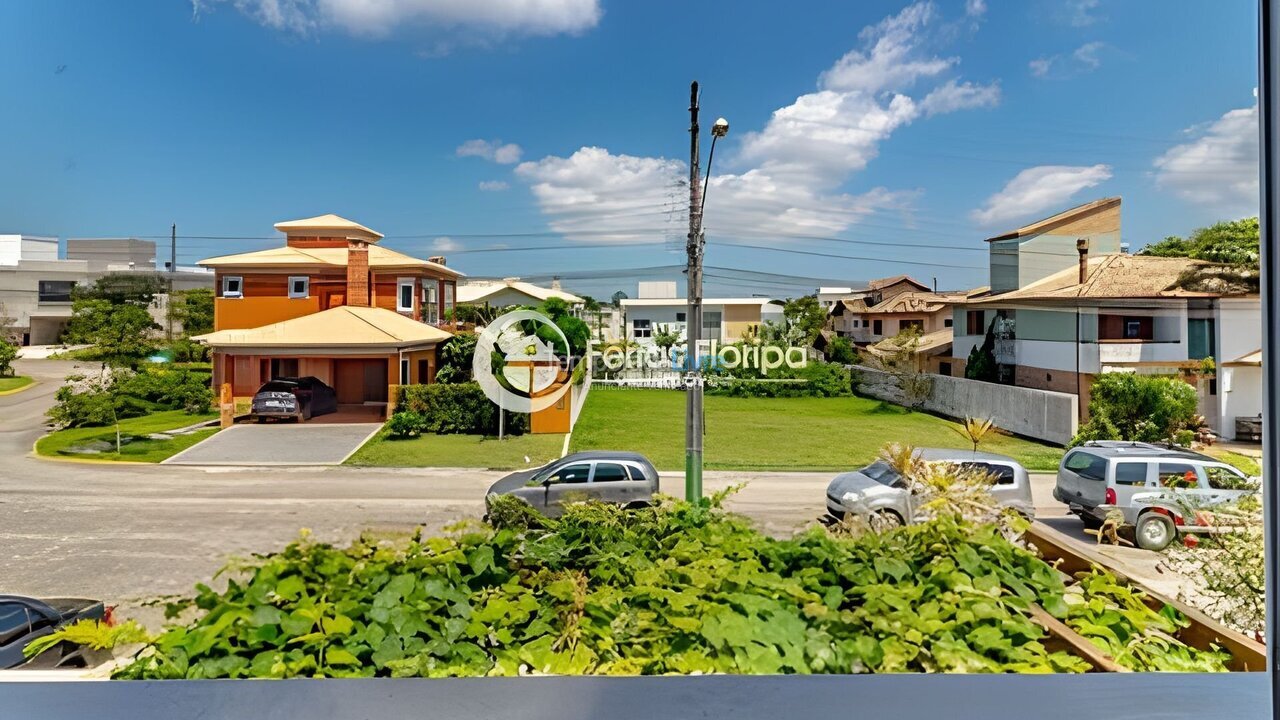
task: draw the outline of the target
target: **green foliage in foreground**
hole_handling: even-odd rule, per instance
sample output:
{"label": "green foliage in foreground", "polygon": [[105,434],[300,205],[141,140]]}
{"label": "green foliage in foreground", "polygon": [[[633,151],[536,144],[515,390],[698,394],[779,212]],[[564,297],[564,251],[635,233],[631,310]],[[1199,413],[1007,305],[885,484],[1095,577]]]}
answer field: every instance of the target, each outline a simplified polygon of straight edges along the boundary
{"label": "green foliage in foreground", "polygon": [[[816,528],[788,540],[771,539],[709,501],[628,512],[602,505],[574,505],[560,521],[546,520],[504,497],[491,512],[501,529],[465,523],[446,537],[418,538],[399,544],[359,541],[346,550],[304,540],[254,562],[247,578],[232,579],[223,593],[199,585],[194,620],[167,628],[117,678],[452,676],[560,674],[959,672],[1073,672],[1087,669],[1079,658],[1045,648],[1045,631],[1028,617],[1034,603],[1063,618],[1070,610],[1061,576],[1047,564],[1003,538],[996,526],[969,526],[948,516],[923,525],[847,539]],[[1133,656],[1141,669],[1165,669],[1157,652]],[[1127,616],[1105,622],[1129,627]]]}

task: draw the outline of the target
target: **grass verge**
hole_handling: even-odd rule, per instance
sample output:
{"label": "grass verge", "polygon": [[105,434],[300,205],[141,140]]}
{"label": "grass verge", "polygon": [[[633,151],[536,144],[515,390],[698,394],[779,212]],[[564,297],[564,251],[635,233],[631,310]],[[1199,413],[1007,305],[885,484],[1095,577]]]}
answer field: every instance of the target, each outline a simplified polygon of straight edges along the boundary
{"label": "grass verge", "polygon": [[32,384],[33,378],[26,376],[11,376],[7,377],[0,377],[0,394],[5,394],[15,392]]}
{"label": "grass verge", "polygon": [[[37,440],[35,452],[40,456],[111,461],[159,462],[195,444],[216,432],[216,428],[203,429],[187,434],[164,439],[151,439],[148,435],[181,428],[217,418],[217,413],[192,415],[180,410],[153,413],[121,421],[120,428],[123,443],[120,453],[115,452],[115,426],[74,428],[55,431]],[[84,448],[103,448],[103,452],[84,452]]]}
{"label": "grass verge", "polygon": [[410,439],[391,439],[386,430],[382,430],[346,462],[351,465],[395,467],[460,467],[508,470],[536,467],[559,457],[564,441],[564,434],[529,434],[508,437],[500,440],[496,437],[458,434],[440,435],[426,435]]}
{"label": "grass verge", "polygon": [[[898,442],[917,446],[967,448],[970,443],[953,430],[959,423],[867,398],[747,398],[709,396],[705,398],[706,433],[703,465],[708,469],[735,470],[795,470],[832,471],[853,469],[872,460],[886,443]],[[646,454],[660,470],[684,470],[684,392],[599,386],[593,388],[572,437],[570,451],[601,449],[631,450]],[[981,450],[1009,455],[1034,471],[1056,471],[1063,449],[1001,433],[983,442]]]}

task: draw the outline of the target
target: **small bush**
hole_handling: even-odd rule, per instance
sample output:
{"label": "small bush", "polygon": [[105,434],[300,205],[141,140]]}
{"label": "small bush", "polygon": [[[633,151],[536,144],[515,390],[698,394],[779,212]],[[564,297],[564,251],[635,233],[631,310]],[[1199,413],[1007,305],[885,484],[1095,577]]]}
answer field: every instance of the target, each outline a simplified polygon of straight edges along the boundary
{"label": "small bush", "polygon": [[[491,402],[476,382],[455,384],[401,385],[395,415],[409,412],[422,415],[424,425],[420,431],[438,434],[469,434],[496,435],[498,431],[498,407]],[[529,431],[528,414],[508,412],[504,430],[507,435],[519,435]]]}
{"label": "small bush", "polygon": [[18,347],[7,339],[0,336],[0,376],[5,376],[13,374],[12,362],[16,359],[18,351]]}
{"label": "small bush", "polygon": [[55,392],[55,405],[45,413],[53,423],[60,428],[95,427],[113,425],[116,420],[144,415],[148,410],[146,403],[121,391],[128,379],[97,378],[87,379],[82,376],[68,377],[68,383]]}
{"label": "small bush", "polygon": [[1143,375],[1128,373],[1105,373],[1094,379],[1089,406],[1090,421],[1081,428],[1072,442],[1073,446],[1089,440],[1126,440],[1144,442],[1160,442],[1174,439],[1179,430],[1192,428],[1195,424],[1198,397],[1195,388],[1177,377]]}
{"label": "small bush", "polygon": [[[810,361],[803,367],[794,369],[785,366],[771,370],[767,377],[745,377],[735,370],[728,372],[714,370],[708,373],[708,384],[705,394],[739,397],[838,397],[852,395],[852,377],[849,369],[835,363]],[[774,382],[780,380],[801,380],[804,382]]]}
{"label": "small bush", "polygon": [[426,417],[421,413],[414,411],[406,411],[394,413],[386,425],[391,437],[398,439],[406,439],[420,436],[427,424]]}

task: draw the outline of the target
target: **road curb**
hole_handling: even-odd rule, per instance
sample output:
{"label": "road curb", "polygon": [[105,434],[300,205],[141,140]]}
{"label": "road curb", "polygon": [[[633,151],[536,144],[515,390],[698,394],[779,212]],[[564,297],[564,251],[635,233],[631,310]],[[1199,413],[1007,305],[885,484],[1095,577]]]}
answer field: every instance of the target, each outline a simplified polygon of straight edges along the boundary
{"label": "road curb", "polygon": [[40,384],[39,380],[32,379],[32,381],[25,385],[5,391],[0,391],[0,397],[17,394],[32,388]]}

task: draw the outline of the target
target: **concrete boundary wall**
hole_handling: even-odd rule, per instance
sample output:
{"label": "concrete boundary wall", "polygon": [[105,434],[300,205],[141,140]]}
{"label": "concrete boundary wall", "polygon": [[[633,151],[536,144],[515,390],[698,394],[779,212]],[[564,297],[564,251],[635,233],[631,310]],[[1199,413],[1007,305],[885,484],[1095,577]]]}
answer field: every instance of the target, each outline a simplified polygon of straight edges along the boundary
{"label": "concrete boundary wall", "polygon": [[[1001,429],[1024,436],[1062,445],[1068,443],[1078,430],[1078,397],[1072,394],[997,384],[947,376],[929,375],[933,382],[930,395],[923,404],[923,409],[958,419],[966,416],[989,418]],[[896,378],[891,374],[863,366],[855,366],[857,390],[862,394],[901,404],[902,394]]]}

